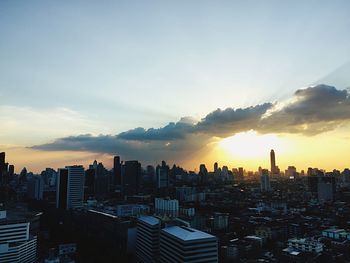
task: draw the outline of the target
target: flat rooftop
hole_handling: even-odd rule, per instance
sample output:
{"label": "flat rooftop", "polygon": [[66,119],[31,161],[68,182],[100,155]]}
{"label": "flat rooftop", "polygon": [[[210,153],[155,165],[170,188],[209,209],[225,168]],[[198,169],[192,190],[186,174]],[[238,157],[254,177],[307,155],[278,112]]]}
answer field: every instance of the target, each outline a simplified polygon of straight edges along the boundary
{"label": "flat rooftop", "polygon": [[216,237],[207,233],[192,228],[180,226],[173,226],[162,229],[161,230],[180,239],[184,241],[188,241],[202,239],[216,238]]}
{"label": "flat rooftop", "polygon": [[160,224],[160,219],[157,218],[152,216],[140,216],[138,220],[145,222],[145,223],[153,226],[159,224]]}

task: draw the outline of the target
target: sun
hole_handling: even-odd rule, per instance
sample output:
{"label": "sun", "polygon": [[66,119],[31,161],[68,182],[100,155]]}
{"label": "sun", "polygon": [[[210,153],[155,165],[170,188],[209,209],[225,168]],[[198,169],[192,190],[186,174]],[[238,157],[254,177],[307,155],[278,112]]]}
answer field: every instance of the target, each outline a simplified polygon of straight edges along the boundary
{"label": "sun", "polygon": [[233,157],[250,159],[259,158],[267,156],[270,150],[273,149],[277,150],[279,152],[283,151],[283,141],[278,136],[274,134],[260,135],[253,131],[249,131],[247,132],[243,132],[227,138],[221,140],[218,145],[227,155],[231,155]]}

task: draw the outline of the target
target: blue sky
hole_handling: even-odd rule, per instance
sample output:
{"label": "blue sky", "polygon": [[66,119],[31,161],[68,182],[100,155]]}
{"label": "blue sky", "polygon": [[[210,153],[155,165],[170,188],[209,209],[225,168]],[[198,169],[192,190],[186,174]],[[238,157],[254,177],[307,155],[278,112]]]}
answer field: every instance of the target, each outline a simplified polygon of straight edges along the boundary
{"label": "blue sky", "polygon": [[329,84],[341,89],[348,87],[347,79],[334,78],[333,72],[350,61],[350,1],[0,1],[0,106],[2,123],[8,124],[0,133],[0,145],[14,145],[29,146],[66,136],[84,134],[115,134],[137,127],[160,127],[179,120],[182,116],[190,116],[199,119],[217,108],[237,107],[247,107],[288,98],[299,88],[330,80]]}

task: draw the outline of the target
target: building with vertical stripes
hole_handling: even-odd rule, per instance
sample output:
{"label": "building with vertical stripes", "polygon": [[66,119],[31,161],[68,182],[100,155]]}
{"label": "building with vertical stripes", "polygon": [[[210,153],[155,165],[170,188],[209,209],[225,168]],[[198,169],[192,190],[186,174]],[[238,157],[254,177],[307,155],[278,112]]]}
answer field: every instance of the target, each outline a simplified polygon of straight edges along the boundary
{"label": "building with vertical stripes", "polygon": [[57,179],[56,205],[57,208],[66,209],[72,209],[79,208],[83,207],[84,193],[84,178],[85,172],[83,166],[79,165],[72,166],[65,166],[67,168],[59,169]]}

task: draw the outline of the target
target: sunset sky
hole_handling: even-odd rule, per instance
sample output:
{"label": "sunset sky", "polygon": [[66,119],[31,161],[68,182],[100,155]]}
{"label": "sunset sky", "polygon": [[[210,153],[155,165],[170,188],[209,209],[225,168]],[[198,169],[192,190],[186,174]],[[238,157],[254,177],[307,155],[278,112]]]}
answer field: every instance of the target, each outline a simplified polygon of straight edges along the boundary
{"label": "sunset sky", "polygon": [[120,155],[123,160],[138,159],[143,165],[160,163],[162,159],[194,170],[203,162],[211,170],[215,160],[221,165],[257,170],[258,166],[269,168],[269,150],[275,148],[277,165],[283,170],[289,165],[295,165],[299,171],[310,166],[328,169],[350,167],[350,15],[350,1],[122,1],[50,1],[5,1],[0,1],[0,150],[6,152],[8,162],[14,164],[18,173],[24,166],[29,170],[39,172],[46,167],[56,168],[71,164],[90,164],[95,158],[110,168],[112,155]]}

